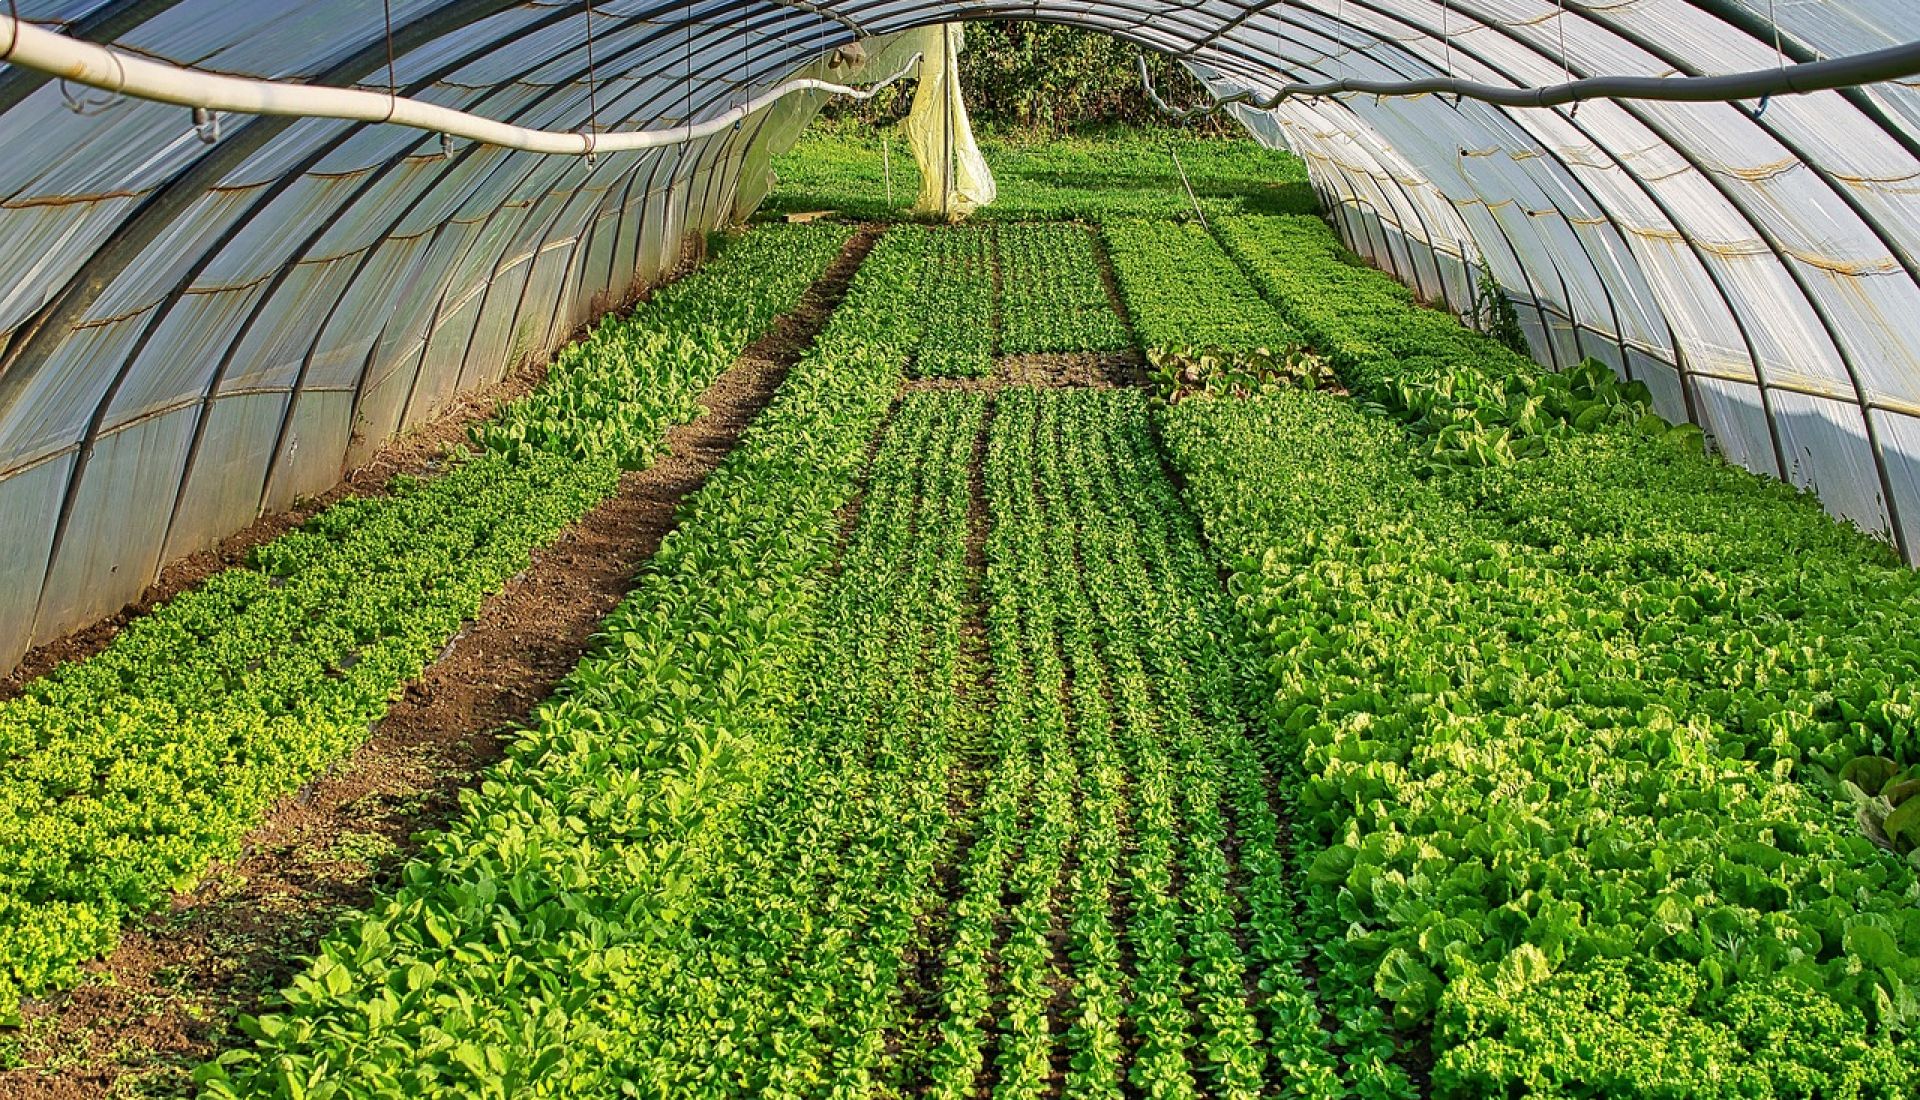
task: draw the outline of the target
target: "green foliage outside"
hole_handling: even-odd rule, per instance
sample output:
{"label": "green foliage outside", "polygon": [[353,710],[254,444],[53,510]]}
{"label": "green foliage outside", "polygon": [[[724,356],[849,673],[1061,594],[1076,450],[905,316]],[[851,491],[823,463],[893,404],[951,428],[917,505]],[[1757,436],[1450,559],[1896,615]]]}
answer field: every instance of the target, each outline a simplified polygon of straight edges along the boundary
{"label": "green foliage outside", "polygon": [[[987,132],[1011,130],[1057,133],[1090,125],[1153,124],[1163,120],[1144,95],[1135,58],[1145,51],[1156,89],[1170,103],[1185,104],[1205,100],[1206,88],[1176,61],[1104,34],[1073,27],[1033,22],[967,23],[959,65],[962,90],[973,122]],[[905,82],[866,102],[833,102],[823,111],[824,118],[874,124],[894,122],[904,118],[913,95],[913,83]],[[1185,128],[1226,133],[1231,122],[1197,122]]]}

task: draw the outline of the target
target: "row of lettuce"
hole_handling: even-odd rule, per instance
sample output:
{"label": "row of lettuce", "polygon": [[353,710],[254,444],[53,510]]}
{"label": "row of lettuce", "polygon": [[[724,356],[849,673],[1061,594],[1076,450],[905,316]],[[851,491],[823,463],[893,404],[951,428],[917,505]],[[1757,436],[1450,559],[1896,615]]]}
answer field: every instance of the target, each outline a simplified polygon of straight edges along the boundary
{"label": "row of lettuce", "polygon": [[1237,215],[1212,222],[1213,234],[1194,223],[1123,221],[1109,223],[1103,231],[1128,308],[1150,357],[1183,365],[1203,356],[1222,361],[1214,370],[1248,369],[1296,384],[1321,380],[1313,361],[1323,359],[1354,394],[1391,412],[1421,437],[1427,459],[1450,465],[1489,466],[1541,453],[1548,439],[1622,423],[1699,444],[1698,431],[1690,426],[1674,428],[1653,414],[1645,384],[1620,381],[1606,365],[1591,360],[1564,372],[1543,371],[1531,361],[1441,312],[1418,307],[1406,286],[1353,261],[1325,223],[1314,217]]}
{"label": "row of lettuce", "polygon": [[[861,488],[858,474],[914,345],[912,263],[882,239],[825,332],[736,451],[699,493],[586,659],[389,899],[328,939],[280,1013],[247,1023],[255,1042],[201,1073],[211,1096],[456,1095],[868,1095],[877,1090],[970,1098],[989,1081],[997,1096],[1323,1096],[1406,1092],[1381,1015],[1363,995],[1352,1001],[1345,1066],[1332,1053],[1307,979],[1270,775],[1235,706],[1244,670],[1225,649],[1229,608],[1195,527],[1163,471],[1141,396],[1004,390],[993,404],[971,393],[911,393],[901,400]],[[846,504],[860,491],[859,520],[842,536]]]}
{"label": "row of lettuce", "polygon": [[122,924],[194,882],[212,859],[229,856],[273,801],[302,786],[359,745],[402,686],[420,674],[488,597],[618,485],[621,469],[647,465],[663,453],[665,429],[697,414],[696,398],[778,314],[792,308],[851,235],[841,226],[767,229],[727,242],[702,272],[662,289],[627,317],[609,320],[559,355],[541,386],[474,432],[475,448],[451,458],[437,477],[397,479],[383,495],[343,501],[254,552],[248,566],[229,570],[133,622],[101,653],[37,680],[0,708],[0,910],[0,1021],[11,1014],[21,996],[77,981],[80,964],[112,948]]}
{"label": "row of lettuce", "polygon": [[1082,226],[1033,224],[986,227],[899,226],[890,232],[880,247],[897,263],[921,305],[912,317],[917,328],[907,373],[915,378],[976,379],[992,375],[996,355],[1119,353],[1133,345],[1103,283],[1093,235]]}
{"label": "row of lettuce", "polygon": [[[1265,748],[1290,771],[1299,879],[1330,1009],[1343,989],[1371,989],[1406,1035],[1431,1029],[1435,1095],[1738,1096],[1907,1096],[1920,1084],[1920,1056],[1908,1037],[1920,1014],[1920,883],[1835,786],[1844,768],[1856,800],[1897,788],[1915,762],[1912,685],[1920,680],[1920,583],[1880,545],[1830,520],[1811,499],[1705,456],[1693,436],[1647,416],[1643,394],[1595,371],[1553,376],[1440,314],[1417,307],[1403,288],[1345,256],[1324,223],[1304,218],[1227,218],[1214,227],[1229,253],[1298,339],[1330,357],[1360,402],[1305,392],[1179,404],[1163,412],[1164,442],[1229,576],[1235,603],[1263,659]],[[1219,263],[1208,235],[1163,225],[1108,225],[1117,274],[1144,337],[1163,299],[1187,318],[1244,309],[1237,283],[1212,306],[1161,297],[1157,272]],[[1204,259],[1143,260],[1181,245]]]}
{"label": "row of lettuce", "polygon": [[[1026,852],[1007,870],[1008,892],[1019,900],[1008,945],[1043,937],[1050,902],[1067,937],[1048,964],[1002,953],[1007,986],[1034,999],[1003,1008],[999,1082],[1032,1081],[1019,1095],[1046,1096],[1048,1058],[1067,1067],[1059,1089],[1064,1096],[1260,1097],[1281,1094],[1335,1097],[1345,1091],[1315,999],[1299,964],[1302,953],[1268,774],[1237,709],[1238,669],[1224,643],[1230,619],[1214,568],[1159,459],[1145,400],[1136,392],[1006,390],[997,403],[985,474],[991,516],[986,577],[994,614],[1016,623],[1026,674],[1007,677],[995,663],[1011,740],[1032,739],[1033,787]],[[1066,988],[1064,1042],[1048,1038],[1044,1007],[1053,986]],[[1055,845],[1073,857],[1063,890],[1053,885]],[[1367,1080],[1395,1070],[1374,1058],[1358,1066]]]}
{"label": "row of lettuce", "polygon": [[663,1072],[687,1072],[690,1055],[658,1049],[650,998],[711,998],[711,981],[661,989],[662,980],[697,961],[678,957],[694,918],[728,895],[721,867],[739,827],[792,760],[783,748],[796,731],[846,507],[914,342],[912,266],[883,240],[857,273],[848,297],[726,460],[685,504],[680,520],[601,631],[604,642],[571,673],[465,804],[461,816],[408,866],[398,891],[324,941],[314,963],[286,994],[285,1011],[248,1023],[257,1045],[227,1055],[201,1072],[209,1095],[311,1097],[335,1095],[516,1096],[537,1088],[563,1095],[616,1095]]}

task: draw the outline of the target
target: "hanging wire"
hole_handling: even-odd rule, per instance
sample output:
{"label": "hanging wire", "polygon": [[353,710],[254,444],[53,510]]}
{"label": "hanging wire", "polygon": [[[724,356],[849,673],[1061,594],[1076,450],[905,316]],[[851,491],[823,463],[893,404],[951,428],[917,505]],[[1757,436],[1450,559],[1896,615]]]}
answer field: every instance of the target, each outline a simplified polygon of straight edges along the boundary
{"label": "hanging wire", "polygon": [[1775,10],[1775,0],[1768,0],[1768,16],[1773,35],[1773,42],[1776,54],[1776,66],[1784,70],[1786,64],[1783,47],[1782,34]]}
{"label": "hanging wire", "polygon": [[1442,30],[1445,70],[1448,77],[1453,77],[1453,72],[1450,27],[1451,0],[1442,0],[1443,17],[1442,22]]}
{"label": "hanging wire", "polygon": [[588,127],[590,133],[599,133],[597,117],[597,74],[594,49],[593,10],[592,0],[586,0],[583,6],[585,21],[585,47],[587,70],[589,113]]}
{"label": "hanging wire", "polygon": [[1178,154],[1173,131],[1168,131],[1167,144],[1169,153],[1190,203],[1202,228],[1211,234],[1211,228]]}
{"label": "hanging wire", "polygon": [[384,35],[389,94],[390,98],[397,98],[397,84],[391,8],[391,0],[383,0]]}
{"label": "hanging wire", "polygon": [[[1565,16],[1565,0],[1556,0],[1556,28],[1558,36],[1560,60],[1563,72],[1563,82],[1571,84],[1573,80],[1571,73],[1566,41]],[[1580,104],[1576,101],[1568,112],[1569,119],[1577,118]]]}
{"label": "hanging wire", "polygon": [[691,124],[692,56],[693,8],[692,0],[686,0],[685,11],[684,68],[682,125]]}
{"label": "hanging wire", "polygon": [[589,173],[597,167],[597,147],[600,130],[597,107],[597,71],[594,50],[593,0],[585,0],[583,7],[585,30],[585,57],[587,68],[587,93],[589,108],[589,116],[586,129],[586,151],[583,157],[583,166]]}
{"label": "hanging wire", "polygon": [[[75,114],[84,117],[96,116],[116,104],[122,97],[117,93],[109,92],[97,97],[89,97],[85,92],[75,93],[66,78],[61,78],[56,83],[64,104]],[[6,51],[0,52],[0,56],[11,56],[19,34],[20,19],[16,0],[8,0],[8,10],[12,19],[13,37]]]}
{"label": "hanging wire", "polygon": [[[1786,66],[1781,32],[1775,10],[1775,0],[1768,0],[1768,16],[1776,57],[1776,67],[1784,73]],[[1763,95],[1757,103],[1752,115],[1756,121],[1763,117],[1770,103],[1771,95]]]}
{"label": "hanging wire", "polygon": [[63,78],[58,81],[59,92],[65,105],[72,113],[84,117],[99,115],[116,104],[122,97],[118,94],[109,92],[91,96],[84,92],[76,93],[68,81]]}
{"label": "hanging wire", "polygon": [[1564,82],[1571,83],[1572,79],[1568,57],[1566,41],[1565,18],[1565,0],[1556,0],[1556,27],[1558,34],[1558,44]]}

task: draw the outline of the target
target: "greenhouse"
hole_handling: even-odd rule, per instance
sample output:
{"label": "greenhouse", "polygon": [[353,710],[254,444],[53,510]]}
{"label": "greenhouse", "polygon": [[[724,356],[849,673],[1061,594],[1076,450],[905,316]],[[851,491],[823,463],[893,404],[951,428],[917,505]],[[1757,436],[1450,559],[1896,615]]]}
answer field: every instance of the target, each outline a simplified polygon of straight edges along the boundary
{"label": "greenhouse", "polygon": [[0,39],[0,1099],[89,1097],[1586,1098],[1913,1098],[1920,1093],[1920,12],[1912,0],[1133,0],[959,4],[886,0],[7,0]]}

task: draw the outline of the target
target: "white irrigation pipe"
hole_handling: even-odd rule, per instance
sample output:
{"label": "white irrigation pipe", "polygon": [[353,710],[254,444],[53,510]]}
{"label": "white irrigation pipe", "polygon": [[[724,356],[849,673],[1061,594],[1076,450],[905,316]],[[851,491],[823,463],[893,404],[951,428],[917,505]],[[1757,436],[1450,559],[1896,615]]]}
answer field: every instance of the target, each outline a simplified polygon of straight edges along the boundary
{"label": "white irrigation pipe", "polygon": [[707,121],[658,130],[598,133],[531,129],[389,93],[216,75],[149,60],[49,31],[8,16],[0,16],[0,39],[6,42],[0,61],[112,93],[205,111],[260,115],[329,118],[401,125],[495,146],[536,153],[583,156],[658,148],[696,140],[722,131],[787,95],[810,90],[865,100],[910,73],[922,58],[917,53],[896,73],[864,89],[808,78],[787,81]]}

